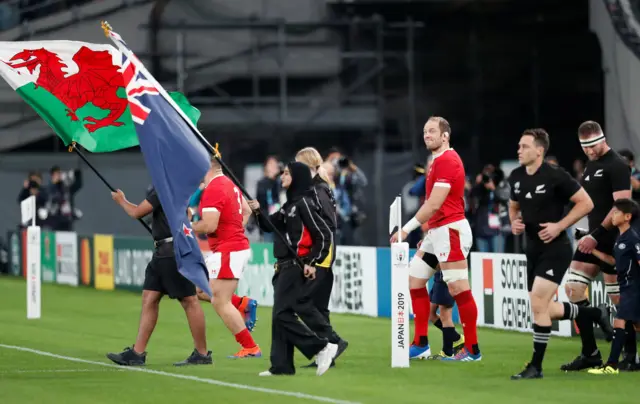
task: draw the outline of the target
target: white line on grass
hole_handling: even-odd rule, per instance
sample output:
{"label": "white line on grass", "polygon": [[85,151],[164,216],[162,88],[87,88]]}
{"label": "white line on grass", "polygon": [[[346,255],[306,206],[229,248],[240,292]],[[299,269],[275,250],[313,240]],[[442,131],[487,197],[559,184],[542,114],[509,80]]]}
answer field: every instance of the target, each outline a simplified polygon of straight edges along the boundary
{"label": "white line on grass", "polygon": [[75,362],[95,365],[123,370],[152,374],[205,383],[220,386],[252,391],[270,394],[293,397],[336,404],[358,404],[360,403],[343,400],[340,400],[327,397],[311,395],[304,393],[273,389],[233,383],[187,375],[173,373],[137,367],[124,367],[117,365],[66,356],[19,346],[0,344],[0,348],[3,348],[32,353],[37,355],[50,357]]}
{"label": "white line on grass", "polygon": [[119,372],[126,371],[123,369],[23,369],[25,370],[17,369],[19,370],[0,371],[0,374],[13,374],[36,373],[78,373],[101,372]]}

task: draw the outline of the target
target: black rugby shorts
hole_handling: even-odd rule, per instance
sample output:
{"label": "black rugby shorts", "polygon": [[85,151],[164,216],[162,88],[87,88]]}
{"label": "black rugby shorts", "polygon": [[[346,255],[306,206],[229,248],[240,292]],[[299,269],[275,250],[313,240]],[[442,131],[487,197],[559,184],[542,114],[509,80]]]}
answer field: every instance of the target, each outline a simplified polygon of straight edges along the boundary
{"label": "black rugby shorts", "polygon": [[156,291],[169,296],[170,298],[180,300],[186,297],[195,296],[196,294],[195,286],[178,272],[172,243],[168,243],[160,246],[155,250],[151,260],[147,266],[143,288],[145,290]]}
{"label": "black rugby shorts", "polygon": [[543,244],[540,242],[535,243],[530,243],[526,251],[527,263],[527,270],[528,292],[532,290],[535,277],[540,277],[560,285],[565,274],[571,262],[573,253],[571,244],[568,239],[564,240],[557,240],[550,244]]}

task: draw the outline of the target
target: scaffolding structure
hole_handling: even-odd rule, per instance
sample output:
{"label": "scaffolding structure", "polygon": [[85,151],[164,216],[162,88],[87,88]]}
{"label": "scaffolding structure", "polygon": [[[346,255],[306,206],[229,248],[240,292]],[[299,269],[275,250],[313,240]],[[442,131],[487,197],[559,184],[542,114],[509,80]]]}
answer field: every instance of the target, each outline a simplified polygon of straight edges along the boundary
{"label": "scaffolding structure", "polygon": [[[277,73],[279,90],[277,95],[262,95],[260,88],[261,75],[255,68],[251,72],[251,94],[247,96],[236,96],[226,91],[217,80],[226,81],[235,77],[217,77],[206,85],[216,96],[190,96],[191,101],[201,107],[215,107],[217,111],[206,125],[274,125],[280,128],[287,127],[291,135],[317,125],[329,131],[333,128],[374,129],[384,133],[385,91],[384,71],[387,64],[393,61],[402,63],[407,72],[407,104],[409,128],[415,124],[416,87],[415,62],[415,31],[423,25],[410,19],[401,23],[386,23],[380,16],[367,19],[355,19],[321,22],[251,21],[234,21],[199,24],[180,23],[143,25],[146,29],[153,29],[150,56],[154,67],[169,65],[168,60],[175,63],[172,85],[179,91],[190,93],[192,89],[186,84],[190,75],[196,70],[213,69],[236,58],[247,58],[253,63],[262,58],[274,58],[278,65]],[[342,47],[340,41],[346,38],[346,49],[338,50],[340,70],[331,80],[340,83],[342,73],[353,66],[365,64],[369,67],[351,82],[340,86],[339,93],[331,96],[311,95],[291,95],[288,86],[289,78],[285,64],[285,59],[290,46],[300,48],[305,43],[292,40],[296,33],[313,31],[326,30],[333,34],[327,45]],[[197,35],[225,35],[228,31],[248,31],[252,39],[250,48],[241,50],[235,54],[208,61],[192,69],[186,69],[188,59],[199,57],[196,53],[186,51],[188,42],[197,40]],[[385,38],[390,32],[403,34],[406,50],[402,51],[385,50]],[[173,32],[175,43],[175,52],[158,52],[159,33]],[[355,38],[364,36],[373,37],[374,43],[354,47]],[[275,43],[261,44],[260,38],[269,35],[275,38]],[[358,93],[366,86],[373,90],[363,95]],[[226,116],[233,115],[239,117],[235,121]],[[159,58],[167,64],[158,63]]]}
{"label": "scaffolding structure", "polygon": [[[189,93],[188,78],[191,73],[186,67],[188,59],[197,55],[186,51],[188,43],[204,33],[211,35],[223,35],[231,31],[244,30],[250,32],[252,46],[233,55],[206,62],[207,69],[235,58],[250,57],[253,63],[265,53],[265,46],[260,46],[260,38],[269,34],[277,40],[267,47],[267,57],[274,57],[277,63],[278,92],[276,96],[260,94],[260,74],[254,69],[251,74],[251,96],[236,96],[223,89],[220,82],[211,81],[207,86],[216,96],[190,96],[190,100],[202,110],[201,125],[216,128],[241,125],[245,134],[252,128],[260,128],[260,136],[272,136],[276,134],[282,139],[307,131],[326,131],[341,130],[366,131],[373,139],[375,168],[373,179],[376,201],[383,201],[383,186],[384,154],[389,137],[385,123],[388,84],[385,79],[385,68],[390,65],[402,66],[406,74],[406,91],[393,90],[406,96],[406,121],[400,125],[406,129],[395,142],[399,142],[402,148],[418,155],[418,138],[415,134],[416,122],[416,88],[415,47],[416,31],[424,25],[409,18],[401,23],[389,23],[379,16],[366,19],[351,19],[317,22],[288,22],[281,20],[228,21],[206,24],[168,23],[147,25],[142,28],[152,29],[152,56],[156,68],[171,60],[175,61],[173,84],[177,90]],[[338,48],[340,71],[328,80],[339,84],[340,92],[331,96],[290,94],[285,58],[290,44],[300,48],[300,42],[291,41],[293,34],[301,32],[313,32],[319,30],[327,30],[332,33],[329,41]],[[175,34],[175,52],[157,54],[160,32]],[[344,84],[344,73],[354,66],[359,70],[353,80]],[[386,210],[383,203],[376,203],[376,218],[386,217]],[[375,220],[378,234],[386,233],[384,220]],[[394,38],[396,42],[393,50],[384,46]],[[397,50],[403,41],[405,50]],[[265,131],[265,126],[273,131]]]}

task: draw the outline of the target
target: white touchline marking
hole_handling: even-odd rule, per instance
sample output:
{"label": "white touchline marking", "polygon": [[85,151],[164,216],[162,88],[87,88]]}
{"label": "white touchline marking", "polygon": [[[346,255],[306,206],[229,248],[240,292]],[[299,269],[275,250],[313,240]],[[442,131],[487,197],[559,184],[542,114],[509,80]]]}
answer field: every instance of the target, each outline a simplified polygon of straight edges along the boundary
{"label": "white touchline marking", "polygon": [[32,353],[37,355],[44,356],[75,362],[95,365],[123,370],[152,374],[205,383],[215,385],[270,394],[293,397],[311,400],[336,404],[359,404],[361,403],[336,399],[327,397],[317,396],[304,393],[273,389],[233,383],[187,375],[173,373],[148,369],[140,367],[125,367],[117,365],[60,355],[52,353],[19,346],[0,344],[0,348],[10,349],[20,351]]}
{"label": "white touchline marking", "polygon": [[16,370],[0,371],[0,375],[32,373],[79,373],[102,372],[119,372],[126,371],[123,369],[18,369]]}

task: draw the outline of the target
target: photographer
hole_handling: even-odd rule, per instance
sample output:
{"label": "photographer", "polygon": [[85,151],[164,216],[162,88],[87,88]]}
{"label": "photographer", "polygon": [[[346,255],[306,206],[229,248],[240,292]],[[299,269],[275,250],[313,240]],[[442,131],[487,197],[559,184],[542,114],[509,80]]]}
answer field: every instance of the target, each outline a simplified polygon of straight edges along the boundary
{"label": "photographer", "polygon": [[470,196],[473,202],[473,208],[474,215],[473,222],[474,226],[475,244],[480,252],[504,252],[504,237],[502,233],[506,216],[506,204],[509,198],[509,187],[506,181],[504,181],[504,173],[492,165],[487,165],[482,172],[476,178],[476,185],[472,188]]}
{"label": "photographer", "polygon": [[82,186],[82,172],[79,170],[75,170],[64,172],[57,166],[53,166],[50,171],[51,179],[51,183],[48,189],[48,199],[47,203],[48,217],[47,223],[50,228],[55,231],[72,231],[73,225],[73,221],[81,217],[81,212],[74,208],[74,196]]}
{"label": "photographer", "polygon": [[338,224],[337,238],[340,245],[355,245],[356,243],[354,232],[362,223],[365,220],[363,188],[367,186],[368,182],[365,174],[346,156],[342,155],[334,159],[333,162],[336,168],[335,185],[335,195],[337,204]]}
{"label": "photographer", "polygon": [[43,225],[47,217],[45,206],[47,201],[47,195],[46,191],[42,186],[42,177],[40,173],[32,170],[24,181],[23,187],[20,192],[17,199],[18,205],[24,200],[32,195],[36,197],[36,225],[41,226]]}

